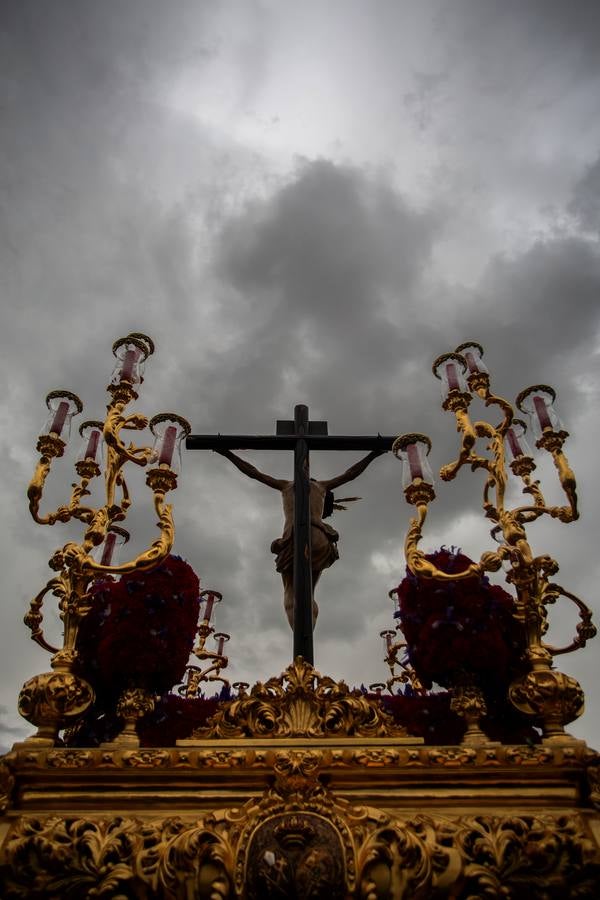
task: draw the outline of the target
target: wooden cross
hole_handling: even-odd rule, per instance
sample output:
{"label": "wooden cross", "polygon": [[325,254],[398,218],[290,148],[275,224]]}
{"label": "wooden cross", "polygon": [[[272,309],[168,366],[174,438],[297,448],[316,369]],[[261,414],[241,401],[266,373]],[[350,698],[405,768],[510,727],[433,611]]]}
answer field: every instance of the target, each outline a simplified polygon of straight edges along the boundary
{"label": "wooden cross", "polygon": [[312,606],[311,531],[309,450],[391,450],[395,436],[328,436],[327,421],[309,421],[308,406],[296,405],[294,411],[294,420],[277,420],[275,435],[190,435],[186,441],[187,449],[233,450],[237,449],[294,450],[294,524],[293,529],[294,551],[294,596],[293,657],[302,656],[309,664],[314,664]]}

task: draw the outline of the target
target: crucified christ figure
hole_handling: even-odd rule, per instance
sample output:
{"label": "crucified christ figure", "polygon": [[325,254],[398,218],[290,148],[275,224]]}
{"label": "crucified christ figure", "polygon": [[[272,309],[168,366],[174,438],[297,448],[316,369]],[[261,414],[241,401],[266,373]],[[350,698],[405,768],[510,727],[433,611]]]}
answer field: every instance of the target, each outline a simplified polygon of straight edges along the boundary
{"label": "crucified christ figure", "polygon": [[[331,491],[357,478],[373,460],[386,451],[375,450],[336,477],[321,481],[310,478],[311,550],[313,629],[318,615],[318,607],[314,600],[314,589],[323,570],[329,567],[339,558],[337,548],[338,532],[324,521],[332,512],[334,508],[345,509],[340,505],[343,500],[335,502]],[[290,626],[294,628],[294,563],[293,540],[294,502],[294,481],[278,479],[264,473],[229,450],[219,449],[215,452],[229,459],[243,474],[281,492],[284,516],[284,528],[282,536],[271,543],[271,550],[275,555],[276,571],[281,574],[284,590],[284,607]],[[360,499],[360,497],[344,498],[346,502]]]}

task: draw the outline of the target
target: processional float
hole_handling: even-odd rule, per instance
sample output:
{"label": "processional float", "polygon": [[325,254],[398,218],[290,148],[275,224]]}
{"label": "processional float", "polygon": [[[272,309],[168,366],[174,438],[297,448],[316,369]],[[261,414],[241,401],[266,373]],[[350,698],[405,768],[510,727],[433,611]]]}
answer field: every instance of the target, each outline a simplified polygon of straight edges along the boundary
{"label": "processional float", "polygon": [[[441,380],[443,408],[454,414],[461,440],[458,458],[440,469],[441,480],[453,480],[465,466],[484,473],[483,510],[496,545],[475,562],[453,554],[428,554],[419,548],[429,506],[435,496],[428,437],[415,432],[395,437],[328,437],[326,423],[309,423],[307,407],[297,406],[294,421],[279,422],[275,436],[191,435],[188,423],[174,412],[148,418],[125,410],[137,395],[154,342],[139,332],[114,342],[115,362],[106,417],[83,423],[70,500],[50,514],[41,511],[45,483],[54,460],[66,453],[72,416],[82,411],[81,400],[69,391],[52,391],[47,398],[49,416],[37,443],[40,459],[28,491],[31,514],[39,524],[81,522],[82,541],[69,541],[50,557],[53,576],[33,600],[25,619],[34,640],[51,655],[50,671],[27,680],[19,697],[19,711],[38,731],[15,746],[1,761],[0,880],[6,897],[264,898],[597,897],[600,874],[600,756],[564,730],[583,711],[583,692],[575,679],[556,670],[553,658],[581,647],[596,633],[587,605],[555,581],[557,561],[533,550],[525,529],[545,516],[568,524],[578,517],[575,480],[563,450],[567,434],[554,410],[555,390],[544,384],[520,392],[515,407],[528,418],[537,450],[551,454],[567,502],[550,506],[535,475],[536,463],[513,405],[492,392],[481,346],[470,341],[434,361],[434,374]],[[225,680],[227,634],[215,631],[214,611],[222,596],[215,590],[201,591],[182,561],[169,567],[174,537],[173,513],[165,495],[177,487],[183,439],[191,449],[277,446],[294,450],[294,654],[283,674],[251,685]],[[308,456],[312,448],[390,450],[401,460],[403,494],[415,511],[405,539],[406,579],[390,594],[396,605],[396,628],[381,632],[390,676],[367,693],[320,674],[312,665],[311,513]],[[188,609],[189,638],[179,684],[164,701],[153,679],[133,668],[112,699],[118,729],[106,739],[91,740],[82,725],[102,701],[93,685],[94,665],[106,655],[106,622],[115,618],[118,638],[133,634],[127,608],[146,610],[170,630],[148,585],[160,583],[178,616]],[[419,636],[433,594],[438,617],[430,628],[461,630],[498,616],[514,638],[505,684],[491,678],[528,736],[523,741],[487,733],[486,691],[492,682],[479,679],[467,653],[432,693]],[[144,469],[158,519],[158,536],[145,551],[123,562],[129,535],[124,525],[132,502],[125,478],[127,464]],[[164,724],[159,743],[145,738],[144,723],[169,705],[214,703],[212,716],[176,739]],[[431,741],[397,711],[416,703],[429,715],[443,703],[459,725],[457,740]],[[579,615],[575,638],[563,648],[547,645],[548,607],[563,599],[573,603]],[[64,631],[62,647],[52,646],[43,629],[43,604],[55,597]],[[511,593],[477,619],[478,592],[498,596],[487,575],[504,576]],[[469,417],[473,400],[499,412],[498,424]],[[125,444],[122,433],[150,427],[153,445]],[[526,502],[507,505],[508,479],[520,482]],[[91,505],[92,481],[104,475],[102,502]],[[213,683],[224,687],[219,700],[206,700],[201,693]],[[456,619],[459,600],[467,618]]]}

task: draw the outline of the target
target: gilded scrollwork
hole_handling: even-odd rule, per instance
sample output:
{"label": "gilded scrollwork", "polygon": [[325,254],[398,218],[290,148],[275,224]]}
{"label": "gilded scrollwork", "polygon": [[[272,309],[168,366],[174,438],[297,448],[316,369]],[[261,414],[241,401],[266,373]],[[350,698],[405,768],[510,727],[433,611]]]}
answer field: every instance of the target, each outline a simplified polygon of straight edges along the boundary
{"label": "gilded scrollwork", "polygon": [[85,768],[91,766],[93,762],[93,754],[90,750],[68,749],[49,752],[46,758],[47,765],[52,768]]}
{"label": "gilded scrollwork", "polygon": [[462,745],[459,747],[436,747],[428,750],[428,758],[431,763],[449,768],[457,768],[470,765],[475,765],[477,761],[477,752],[473,748]]}
{"label": "gilded scrollwork", "polygon": [[600,874],[597,849],[587,836],[578,817],[569,815],[555,816],[480,816],[459,818],[451,827],[453,842],[462,859],[462,875],[466,888],[463,896],[478,897],[548,897],[547,888],[552,885],[554,896],[596,897]]}
{"label": "gilded scrollwork", "polygon": [[122,758],[125,765],[129,767],[140,768],[156,768],[169,766],[172,762],[171,755],[167,749],[156,749],[144,748],[146,749],[128,750],[123,753]]}
{"label": "gilded scrollwork", "polygon": [[282,773],[308,775],[317,759],[320,770],[333,768],[360,769],[389,767],[399,770],[488,766],[510,767],[516,774],[521,767],[577,767],[599,765],[596,755],[588,758],[586,744],[582,742],[522,745],[428,746],[398,745],[388,739],[375,746],[359,741],[352,745],[324,742],[322,746],[310,744],[285,748],[277,744],[241,747],[225,747],[211,740],[201,743],[189,742],[188,748],[134,748],[106,746],[99,748],[46,748],[32,749],[34,745],[16,749],[15,754],[3,759],[13,759],[20,770],[55,768],[122,769],[136,768],[170,770],[175,778],[177,769],[223,769],[272,770],[275,775]]}
{"label": "gilded scrollwork", "polygon": [[26,818],[20,820],[11,834],[4,852],[4,885],[7,897],[83,897],[87,896],[112,897],[124,894],[127,886],[132,884],[136,878],[134,863],[135,856],[141,849],[139,821],[127,818],[102,819],[70,818],[53,816],[48,818]]}
{"label": "gilded scrollwork", "polygon": [[315,737],[348,736],[406,736],[406,730],[395,725],[392,718],[377,701],[367,697],[356,689],[350,689],[343,681],[337,682],[328,676],[323,676],[301,658],[297,658],[279,677],[274,677],[263,683],[258,681],[249,692],[223,704],[206,728],[197,730],[194,737],[230,738],[239,736],[285,738],[295,736]]}
{"label": "gilded scrollwork", "polygon": [[[389,897],[400,898],[438,896],[457,881],[462,869],[460,852],[454,847],[450,846],[444,825],[428,817],[421,817],[414,822],[402,823],[390,820],[369,835],[358,851],[358,875],[360,888],[357,895],[364,900],[376,900]],[[439,831],[443,832],[443,845],[440,839]]]}
{"label": "gilded scrollwork", "polygon": [[144,819],[136,817],[22,817],[16,821],[4,845],[2,864],[6,897],[129,897],[197,900],[312,897],[410,900],[415,897],[478,898],[561,897],[596,898],[600,867],[598,848],[589,838],[580,817],[573,814],[442,816],[435,815],[395,816],[370,807],[354,807],[322,791],[303,800],[299,794],[286,799],[269,790],[261,799],[248,801],[243,808],[215,811],[198,820],[175,817]]}
{"label": "gilded scrollwork", "polygon": [[154,896],[169,898],[210,898],[214,900],[223,900],[232,896],[233,853],[231,843],[224,828],[219,826],[217,816],[209,815],[203,821],[192,823],[176,818],[144,824],[140,830],[143,844],[133,862],[140,880],[151,888]]}
{"label": "gilded scrollwork", "polygon": [[546,764],[552,762],[553,758],[552,750],[548,746],[534,745],[520,745],[506,748],[505,755],[506,762],[510,762],[523,766],[537,766]]}

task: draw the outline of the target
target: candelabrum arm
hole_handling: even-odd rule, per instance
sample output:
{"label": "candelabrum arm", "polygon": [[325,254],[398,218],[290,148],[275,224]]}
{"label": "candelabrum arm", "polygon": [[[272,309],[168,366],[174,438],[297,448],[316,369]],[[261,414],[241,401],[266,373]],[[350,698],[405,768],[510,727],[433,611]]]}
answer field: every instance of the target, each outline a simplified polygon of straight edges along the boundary
{"label": "candelabrum arm", "polygon": [[150,461],[152,450],[147,447],[137,447],[131,443],[127,446],[121,441],[120,434],[121,429],[142,430],[147,426],[148,421],[145,416],[135,414],[125,417],[121,414],[125,405],[125,401],[116,401],[108,407],[108,411],[103,433],[107,448],[106,479],[106,502],[109,507],[114,506],[115,490],[117,484],[122,485],[121,469],[126,462],[131,462],[137,465],[144,466]]}
{"label": "candelabrum arm", "polygon": [[497,395],[492,394],[489,389],[489,377],[484,387],[476,388],[476,393],[483,399],[486,407],[494,405],[500,407],[503,414],[503,420],[495,429],[500,435],[504,436],[511,425],[514,417],[514,409],[512,404],[505,399]]}
{"label": "candelabrum arm", "polygon": [[458,459],[451,463],[444,465],[440,470],[440,477],[445,481],[453,480],[462,466],[468,463],[472,465],[477,464],[483,465],[486,461],[471,453],[477,438],[475,430],[471,422],[466,406],[461,406],[454,409],[457,425],[457,429],[462,435],[461,447]]}
{"label": "candelabrum arm", "polygon": [[427,513],[427,504],[418,504],[417,509],[417,518],[411,518],[405,541],[405,556],[409,569],[416,575],[441,581],[456,581],[481,575],[487,571],[498,571],[501,567],[503,559],[509,554],[507,548],[501,547],[496,551],[489,551],[482,554],[478,563],[472,563],[463,571],[456,573],[447,573],[441,570],[428,560],[418,546],[422,536],[422,531]]}
{"label": "candelabrum arm", "polygon": [[574,474],[570,467],[567,459],[561,448],[556,448],[551,450],[554,463],[558,473],[561,485],[569,503],[568,507],[549,508],[550,515],[557,518],[561,521],[568,523],[577,520],[579,516],[577,503],[576,482]]}
{"label": "candelabrum arm", "polygon": [[42,517],[39,514],[39,507],[46,479],[51,467],[53,457],[42,453],[41,457],[37,464],[33,477],[28,487],[27,494],[29,502],[29,509],[33,519],[39,524],[53,524],[57,519],[52,520],[50,515]]}
{"label": "candelabrum arm", "polygon": [[90,473],[81,475],[80,481],[72,484],[72,493],[68,504],[59,506],[56,511],[40,517],[39,508],[47,476],[51,467],[52,456],[43,455],[38,463],[33,477],[28,488],[29,509],[33,519],[39,524],[52,525],[59,521],[65,523],[73,517],[88,524],[92,519],[95,511],[91,508],[80,505],[82,498],[91,494],[87,488],[90,480]]}
{"label": "candelabrum arm", "polygon": [[522,492],[531,494],[534,500],[534,505],[519,507],[513,511],[521,522],[531,522],[543,515],[548,515],[565,523],[569,523],[577,520],[579,516],[575,476],[569,465],[566,457],[561,449],[550,450],[559,475],[560,482],[568,501],[568,506],[548,506],[545,500],[538,481],[531,481],[528,474],[522,474],[522,479],[525,485]]}
{"label": "candelabrum arm", "polygon": [[50,471],[53,459],[63,455],[65,444],[60,438],[50,435],[40,436],[37,447],[40,457],[27,491],[30,512],[35,522],[44,525],[52,525],[59,521],[68,522],[73,516],[87,522],[94,511],[79,506],[81,498],[89,493],[87,488],[90,478],[83,475],[78,484],[74,483],[69,505],[60,505],[57,510],[44,516],[40,516],[39,509],[47,477]]}
{"label": "candelabrum arm", "polygon": [[164,504],[164,492],[156,491],[154,497],[154,503],[159,519],[157,524],[160,530],[160,535],[147,550],[142,553],[135,559],[118,566],[108,566],[98,563],[85,552],[84,548],[77,545],[71,545],[72,549],[71,553],[80,571],[90,576],[97,576],[101,574],[118,575],[129,573],[135,571],[145,571],[161,563],[169,554],[173,545],[175,531],[171,504]]}
{"label": "candelabrum arm", "polygon": [[559,648],[545,643],[542,645],[554,656],[572,652],[585,646],[588,640],[592,639],[597,634],[597,629],[592,623],[592,613],[586,604],[576,596],[555,583],[547,583],[543,592],[542,601],[545,605],[555,603],[561,596],[571,601],[578,609],[579,621],[576,627],[576,635],[569,644]]}
{"label": "candelabrum arm", "polygon": [[[503,508],[504,496],[506,485],[503,438],[513,419],[514,413],[512,405],[502,397],[492,394],[489,389],[489,376],[479,374],[471,386],[474,391],[484,400],[486,406],[498,405],[503,413],[503,421],[495,427],[484,421],[471,422],[464,399],[459,396],[451,406],[456,416],[457,429],[462,435],[461,451],[457,460],[442,467],[439,474],[442,480],[449,481],[454,479],[461,468],[466,464],[470,465],[472,470],[483,468],[490,473],[484,489],[484,508],[488,516],[496,518],[495,512]],[[473,452],[477,438],[488,438],[492,457],[488,459]],[[489,498],[489,490],[496,488],[496,501],[493,505]]]}
{"label": "candelabrum arm", "polygon": [[42,609],[45,596],[50,592],[55,593],[60,596],[62,592],[62,580],[59,575],[48,581],[44,588],[33,599],[30,604],[30,609],[24,618],[24,622],[31,631],[31,638],[41,647],[51,653],[57,653],[58,649],[46,641],[42,627],[43,616]]}
{"label": "candelabrum arm", "polygon": [[[60,653],[59,649],[49,644],[46,640],[41,626],[43,617],[42,607],[45,596],[51,591],[58,599],[62,619],[64,623],[65,650],[74,650],[80,618],[90,610],[88,588],[90,580],[100,575],[120,574],[152,568],[166,558],[172,547],[174,536],[174,528],[171,504],[164,504],[164,493],[157,492],[155,496],[155,507],[159,517],[160,536],[149,549],[130,562],[120,566],[104,566],[97,563],[89,556],[85,545],[69,543],[54,555],[52,562],[53,567],[62,569],[61,574],[52,578],[31,602],[29,611],[25,617],[25,624],[32,630],[31,638],[50,653]],[[106,513],[105,509],[96,514]]]}

